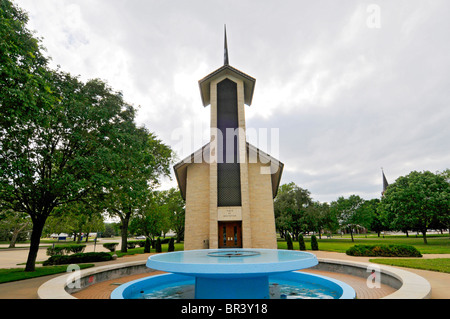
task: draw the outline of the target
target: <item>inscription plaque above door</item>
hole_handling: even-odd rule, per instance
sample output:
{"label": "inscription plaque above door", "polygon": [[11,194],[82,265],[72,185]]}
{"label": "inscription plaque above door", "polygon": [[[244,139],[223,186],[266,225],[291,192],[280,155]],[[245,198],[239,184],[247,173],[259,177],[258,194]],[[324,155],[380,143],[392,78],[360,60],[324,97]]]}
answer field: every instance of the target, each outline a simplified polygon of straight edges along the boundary
{"label": "inscription plaque above door", "polygon": [[218,221],[241,221],[242,219],[242,208],[240,207],[218,207]]}

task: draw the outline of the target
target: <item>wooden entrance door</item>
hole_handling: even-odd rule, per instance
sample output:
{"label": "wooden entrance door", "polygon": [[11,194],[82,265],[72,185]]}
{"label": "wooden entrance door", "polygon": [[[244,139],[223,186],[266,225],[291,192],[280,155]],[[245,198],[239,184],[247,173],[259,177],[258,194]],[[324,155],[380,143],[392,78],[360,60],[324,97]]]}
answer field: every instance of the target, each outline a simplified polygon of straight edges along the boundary
{"label": "wooden entrance door", "polygon": [[242,248],[242,226],[241,228],[242,223],[240,220],[235,222],[219,222],[219,232],[218,230],[219,238],[219,248]]}

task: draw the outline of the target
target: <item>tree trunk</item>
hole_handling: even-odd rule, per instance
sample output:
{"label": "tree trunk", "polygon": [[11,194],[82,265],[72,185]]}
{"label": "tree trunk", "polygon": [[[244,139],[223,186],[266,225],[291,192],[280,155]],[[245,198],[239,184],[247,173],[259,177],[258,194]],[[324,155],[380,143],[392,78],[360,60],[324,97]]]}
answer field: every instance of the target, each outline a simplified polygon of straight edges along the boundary
{"label": "tree trunk", "polygon": [[17,240],[17,238],[19,234],[24,228],[28,226],[29,222],[28,220],[26,223],[19,228],[14,230],[13,233],[10,243],[9,248],[15,248],[15,244]]}
{"label": "tree trunk", "polygon": [[128,229],[129,217],[126,217],[122,219],[121,235],[122,243],[121,248],[121,252],[127,253],[127,237]]}
{"label": "tree trunk", "polygon": [[353,234],[353,230],[352,227],[350,227],[351,241],[354,242]]}
{"label": "tree trunk", "polygon": [[426,229],[424,229],[423,231],[422,229],[423,236],[424,244],[428,244],[427,241],[426,233]]}
{"label": "tree trunk", "polygon": [[35,271],[35,264],[39,248],[40,240],[44,226],[46,218],[38,218],[34,220],[33,221],[33,226],[30,243],[30,247],[28,257],[26,264],[25,271],[30,272]]}

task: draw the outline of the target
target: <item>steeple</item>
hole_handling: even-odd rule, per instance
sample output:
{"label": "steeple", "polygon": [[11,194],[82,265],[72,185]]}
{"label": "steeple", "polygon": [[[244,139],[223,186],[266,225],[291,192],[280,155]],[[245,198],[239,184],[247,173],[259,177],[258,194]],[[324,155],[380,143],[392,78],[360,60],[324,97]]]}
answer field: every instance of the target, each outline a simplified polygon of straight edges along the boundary
{"label": "steeple", "polygon": [[381,168],[382,170],[383,187],[383,190],[381,194],[384,196],[384,194],[386,190],[389,185],[385,176],[383,168]]}
{"label": "steeple", "polygon": [[250,106],[252,102],[254,88],[256,80],[252,77],[237,69],[233,67],[229,64],[229,56],[228,51],[227,40],[226,25],[224,25],[224,65],[222,66],[199,81],[199,83],[202,101],[204,107],[210,105],[211,101],[211,96],[210,85],[212,80],[219,78],[223,76],[227,77],[228,76],[236,77],[242,80],[244,85],[244,103]]}
{"label": "steeple", "polygon": [[224,65],[229,65],[228,49],[227,44],[227,38],[226,29],[226,25],[224,25]]}

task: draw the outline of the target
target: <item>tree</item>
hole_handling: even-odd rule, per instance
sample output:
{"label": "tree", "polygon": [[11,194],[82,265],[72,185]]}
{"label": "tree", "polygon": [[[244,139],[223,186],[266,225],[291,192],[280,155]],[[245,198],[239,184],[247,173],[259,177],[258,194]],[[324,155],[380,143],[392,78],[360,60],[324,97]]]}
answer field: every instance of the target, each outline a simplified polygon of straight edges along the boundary
{"label": "tree", "polygon": [[330,211],[330,207],[328,203],[313,202],[308,206],[306,210],[304,219],[307,225],[308,229],[312,230],[318,233],[320,239],[323,231],[327,230],[331,232],[335,231],[339,226],[336,216]]}
{"label": "tree", "polygon": [[111,105],[111,98],[115,94],[105,91],[101,92],[92,89],[101,86],[100,82],[92,81],[84,85],[75,78],[55,70],[48,79],[51,95],[51,106],[43,105],[41,109],[28,117],[24,116],[10,127],[2,127],[3,133],[0,137],[0,197],[13,209],[30,215],[33,225],[29,255],[27,260],[26,271],[33,271],[42,231],[46,221],[56,207],[80,200],[92,191],[98,189],[102,167],[99,162],[102,158],[98,152],[102,141],[109,133],[104,126],[121,112],[121,105]]}
{"label": "tree", "polygon": [[[91,205],[89,201],[83,200],[70,203],[66,205],[62,205],[55,208],[51,216],[47,219],[44,231],[51,233],[59,233],[63,232],[65,233],[74,234],[74,239],[80,244],[83,233],[88,234],[92,232],[101,232],[104,228],[104,224],[103,217],[100,212],[96,209],[95,205]],[[86,241],[88,240],[88,236],[86,236]]]}
{"label": "tree", "polygon": [[175,238],[171,237],[168,244],[168,252],[173,252],[175,249],[174,243],[174,239]]}
{"label": "tree", "polygon": [[8,239],[10,240],[9,248],[14,248],[20,233],[28,230],[31,223],[31,221],[28,215],[24,213],[12,211],[13,210],[7,210],[0,213],[0,229],[12,236]]}
{"label": "tree", "polygon": [[306,247],[303,235],[301,233],[299,236],[299,250],[306,250]]}
{"label": "tree", "polygon": [[357,195],[352,195],[347,199],[341,196],[338,200],[331,203],[330,208],[338,217],[341,227],[347,228],[351,235],[351,239],[354,243],[353,233],[353,229],[357,226],[369,227],[370,219],[370,215],[368,210],[364,205],[365,200]]}
{"label": "tree", "polygon": [[160,201],[160,205],[166,204],[169,215],[169,228],[173,230],[176,234],[176,239],[178,243],[184,240],[185,214],[185,203],[178,188],[170,188],[172,189],[161,191],[159,194]]}
{"label": "tree", "polygon": [[10,127],[1,126],[0,145],[0,198],[12,209],[30,215],[33,225],[29,255],[27,260],[26,271],[33,271],[43,227],[48,217],[59,212],[54,210],[58,206],[65,205],[99,193],[105,186],[111,186],[111,181],[121,167],[117,164],[117,158],[109,155],[117,153],[115,148],[130,141],[117,139],[120,131],[134,113],[134,109],[123,101],[122,95],[114,91],[100,80],[91,80],[84,84],[69,74],[57,71],[47,71],[45,99],[38,100],[40,108],[29,116],[24,115],[15,121],[9,121]]}
{"label": "tree", "polygon": [[[442,214],[438,214],[437,218],[437,222],[441,225],[442,228],[447,229],[449,230],[449,234],[450,236],[450,205],[447,205],[447,211],[445,214],[445,210]],[[439,172],[438,175],[442,176],[450,186],[450,169],[447,169],[442,172]]]}
{"label": "tree", "polygon": [[287,249],[289,250],[293,250],[293,244],[292,239],[288,231],[286,234]]}
{"label": "tree", "polygon": [[169,176],[169,166],[172,160],[172,150],[166,145],[156,138],[156,136],[143,127],[137,127],[134,121],[134,111],[128,109],[130,113],[127,118],[120,122],[115,124],[116,128],[115,134],[108,140],[107,157],[111,160],[105,165],[110,173],[105,182],[102,196],[106,211],[112,216],[119,217],[121,224],[121,234],[122,240],[121,251],[126,253],[127,249],[128,226],[132,216],[137,213],[138,209],[144,206],[153,189],[159,185],[159,180],[162,175]]}
{"label": "tree", "polygon": [[2,0],[0,3],[0,134],[3,128],[14,126],[19,122],[34,114],[39,114],[40,110],[45,104],[49,89],[46,83],[46,79],[48,74],[47,67],[47,60],[42,52],[43,50],[39,39],[34,38],[33,33],[26,28],[28,20],[28,15],[21,9],[8,0]]}
{"label": "tree", "polygon": [[391,221],[394,228],[398,229],[406,226],[410,229],[420,231],[423,235],[424,244],[427,244],[426,231],[437,218],[443,221],[448,220],[450,212],[450,185],[446,179],[445,174],[434,174],[428,171],[419,172],[414,171],[406,176],[401,176],[392,184],[387,189],[381,201],[381,209],[386,215],[386,219]]}
{"label": "tree", "polygon": [[294,182],[290,183],[281,185],[274,203],[274,209],[276,220],[276,225],[280,232],[285,230],[291,232],[296,240],[301,231],[305,231],[307,228],[307,224],[305,218],[307,207],[312,204],[312,200],[310,197],[310,192],[297,186]]}
{"label": "tree", "polygon": [[314,235],[312,235],[311,238],[311,249],[314,250],[319,250],[318,245],[317,237]]}
{"label": "tree", "polygon": [[369,229],[377,233],[378,237],[380,237],[380,233],[387,228],[385,225],[378,209],[379,203],[380,205],[380,200],[376,198],[366,201],[365,201],[364,205],[368,212],[371,216],[370,218],[371,222],[370,221]]}
{"label": "tree", "polygon": [[159,237],[163,231],[169,223],[170,214],[168,210],[168,205],[165,203],[161,204],[161,199],[159,191],[155,191],[150,195],[149,195],[144,205],[138,208],[130,223],[130,231],[136,233],[142,234],[149,238],[153,240],[157,237]]}

